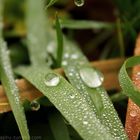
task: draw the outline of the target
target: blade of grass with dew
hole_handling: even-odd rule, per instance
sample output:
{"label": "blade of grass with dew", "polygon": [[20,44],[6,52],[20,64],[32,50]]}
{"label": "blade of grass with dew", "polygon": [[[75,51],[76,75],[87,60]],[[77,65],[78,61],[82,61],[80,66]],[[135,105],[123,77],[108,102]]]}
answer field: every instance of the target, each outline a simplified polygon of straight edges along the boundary
{"label": "blade of grass with dew", "polygon": [[42,65],[46,65],[46,58],[49,57],[46,52],[46,46],[49,40],[49,36],[48,36],[46,31],[47,27],[47,22],[45,22],[46,20],[44,9],[44,2],[40,0],[37,0],[35,3],[34,0],[26,0],[26,8],[27,6],[26,13],[26,24],[28,32],[27,37],[29,46],[30,58],[33,65],[38,65],[38,64]]}
{"label": "blade of grass with dew", "polygon": [[[66,74],[67,77],[73,86],[77,88],[77,89],[86,99],[89,104],[96,114],[97,116],[101,121],[104,126],[108,128],[109,132],[113,135],[114,139],[118,139],[118,136],[120,140],[126,140],[127,138],[123,129],[123,127],[119,118],[105,90],[102,86],[100,86],[96,88],[91,88],[85,84],[81,77],[80,72],[81,69],[87,67],[85,68],[90,68],[89,63],[86,58],[76,46],[75,44],[68,41],[65,42],[64,55],[62,65]],[[93,72],[97,70],[95,69],[93,69]],[[88,76],[90,76],[93,74],[91,73],[89,74],[92,74]],[[93,78],[92,81],[94,80],[94,77],[91,78]],[[96,82],[98,81],[93,81]]]}
{"label": "blade of grass with dew", "polygon": [[[17,73],[18,73],[25,78],[30,82],[50,100],[66,119],[81,136],[83,139],[88,140],[98,139],[103,140],[111,140],[115,139],[112,136],[101,123],[99,119],[98,118],[97,119],[95,114],[81,94],[67,82],[64,78],[59,75],[55,74],[54,72],[47,68],[42,66],[36,67],[31,66],[27,68],[23,67],[17,69]],[[60,80],[57,86],[48,86],[48,82],[46,85],[46,76],[50,75],[51,74],[55,75],[55,79],[56,78]]]}
{"label": "blade of grass with dew", "polygon": [[46,8],[48,8],[57,2],[57,0],[46,0],[49,1],[47,4]]}
{"label": "blade of grass with dew", "polygon": [[64,124],[64,120],[63,118],[59,112],[53,109],[52,111],[51,109],[51,113],[48,114],[48,118],[50,119],[48,119],[50,126],[51,130],[55,139],[58,140],[70,140],[70,135],[69,137],[68,129],[65,123]]}
{"label": "blade of grass with dew", "polygon": [[62,28],[77,29],[93,29],[91,28],[96,29],[112,29],[114,25],[109,23],[101,22],[93,21],[79,20],[62,20],[61,18],[60,23]]}
{"label": "blade of grass with dew", "polygon": [[8,99],[14,115],[16,121],[18,126],[23,140],[30,140],[29,132],[28,131],[27,124],[25,116],[23,107],[20,102],[17,86],[16,85],[13,76],[13,74],[9,58],[8,53],[7,47],[5,42],[1,39],[0,42],[0,75],[2,83],[6,92],[7,96]]}
{"label": "blade of grass with dew", "polygon": [[56,14],[56,29],[57,43],[57,58],[56,59],[57,67],[61,67],[61,65],[63,54],[63,36],[60,26],[59,19],[57,13]]}
{"label": "blade of grass with dew", "polygon": [[129,76],[127,72],[127,69],[132,67],[136,65],[139,65],[140,63],[140,56],[136,56],[134,57],[128,58],[124,63],[120,70],[119,75],[119,81],[121,86],[123,90],[123,93],[127,96],[133,100],[133,102],[135,102],[139,107],[140,105],[140,90],[136,88]]}
{"label": "blade of grass with dew", "polygon": [[4,5],[2,0],[0,0],[0,78],[6,92],[7,97],[9,101],[11,107],[16,121],[23,140],[30,140],[30,138],[27,125],[26,119],[23,107],[20,102],[18,90],[16,85],[15,82],[11,65],[10,60],[8,54],[7,46],[5,41],[4,41],[2,37],[3,23],[3,16],[2,18],[3,9]]}
{"label": "blade of grass with dew", "polygon": [[[82,97],[80,93],[71,86],[65,79],[58,75],[52,72],[49,68],[44,66],[45,65],[40,65],[41,62],[40,60],[40,63],[36,63],[36,65],[34,65],[28,68],[19,68],[17,72],[28,80],[48,98],[55,106],[61,113],[70,123],[81,136],[82,137],[86,140],[100,139],[100,140],[104,139],[105,140],[110,140],[114,139],[112,137],[100,122],[99,119],[97,119],[95,114],[83,97]],[[34,46],[34,44],[29,43],[28,46],[33,49],[32,50],[28,52],[33,56],[34,56],[31,62],[34,63],[37,61],[38,57],[35,56],[34,51],[37,52],[37,50],[40,52],[40,51],[44,52],[44,50],[38,46]],[[43,5],[41,5],[40,6],[41,0],[38,1],[37,6],[35,3],[34,5],[34,0],[28,0],[31,2],[27,2],[28,6],[28,10],[27,14],[30,14],[34,11],[29,7],[36,6],[33,8],[40,10],[40,8],[43,9]],[[40,14],[35,14],[32,18],[31,14],[27,19],[27,23],[28,25],[27,34],[34,34],[33,30],[30,30],[31,23],[31,19],[34,18],[33,21],[37,24],[36,18],[37,20],[39,15]],[[55,77],[59,83],[55,86],[51,87],[52,86],[47,86],[49,82],[45,80],[46,76],[51,75],[55,75],[54,79]],[[44,26],[38,26],[35,33],[36,37],[38,37],[40,32],[40,31],[44,30]],[[48,30],[48,33],[51,37],[51,32],[52,31]],[[39,13],[42,14],[43,10]],[[40,41],[39,38],[37,41],[41,42]],[[38,48],[40,49],[39,51]]]}

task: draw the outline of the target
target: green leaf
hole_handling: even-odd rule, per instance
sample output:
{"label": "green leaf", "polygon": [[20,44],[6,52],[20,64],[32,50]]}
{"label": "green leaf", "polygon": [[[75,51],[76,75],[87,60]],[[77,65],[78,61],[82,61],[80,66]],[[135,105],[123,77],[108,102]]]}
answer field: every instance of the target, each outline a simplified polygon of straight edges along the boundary
{"label": "green leaf", "polygon": [[90,28],[97,29],[112,29],[113,28],[113,24],[103,22],[93,21],[79,20],[60,20],[61,27],[63,28],[78,29],[92,29]]}
{"label": "green leaf", "polygon": [[8,99],[14,115],[17,123],[23,140],[30,140],[29,132],[28,131],[27,124],[24,112],[24,110],[20,102],[20,100],[18,90],[13,77],[14,77],[13,74],[9,58],[8,53],[7,47],[5,42],[1,39],[0,42],[0,73],[1,81],[3,85],[6,92],[7,96]]}
{"label": "green leaf", "polygon": [[[17,72],[24,77],[30,82],[48,98],[55,106],[67,120],[75,129],[81,136],[83,139],[88,140],[98,139],[103,140],[114,140],[106,128],[100,123],[99,119],[97,119],[95,114],[81,94],[70,85],[64,78],[59,75],[56,75],[55,73],[48,69],[44,67],[30,67],[28,68],[19,68],[18,67]],[[60,78],[59,80],[60,80],[59,84],[56,86],[51,87],[46,85],[46,78],[49,74],[53,74]]]}
{"label": "green leaf", "polygon": [[139,65],[140,63],[140,56],[136,56],[134,57],[128,58],[124,63],[120,70],[119,75],[119,81],[121,86],[123,90],[123,93],[133,100],[139,107],[140,105],[140,90],[136,87],[135,86],[129,76],[127,72],[127,69],[132,67],[136,65]]}
{"label": "green leaf", "polygon": [[57,42],[57,58],[56,59],[57,67],[61,67],[61,65],[63,54],[63,36],[60,25],[58,16],[57,15],[56,13],[56,28]]}
{"label": "green leaf", "polygon": [[49,122],[51,129],[51,130],[53,134],[55,139],[58,140],[70,140],[70,139],[67,127],[65,123],[64,124],[64,120],[60,113],[55,109],[56,110],[52,109],[54,110],[51,110],[51,112],[48,116]]}

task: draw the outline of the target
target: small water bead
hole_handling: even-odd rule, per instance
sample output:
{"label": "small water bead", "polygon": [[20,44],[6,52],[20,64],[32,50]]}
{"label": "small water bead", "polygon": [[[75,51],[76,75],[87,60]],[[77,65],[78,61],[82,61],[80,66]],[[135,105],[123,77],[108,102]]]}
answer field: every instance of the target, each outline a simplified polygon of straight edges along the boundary
{"label": "small water bead", "polygon": [[85,2],[83,1],[85,0],[74,0],[75,5],[79,7],[83,6]]}
{"label": "small water bead", "polygon": [[62,61],[62,66],[66,66],[68,63],[67,61]]}
{"label": "small water bead", "polygon": [[137,112],[135,110],[131,110],[133,111],[130,111],[130,116],[132,117],[136,117],[137,116]]}
{"label": "small water bead", "polygon": [[102,85],[102,84],[104,80],[103,74],[100,73],[100,72],[89,67],[84,67],[80,69],[80,76],[83,81],[87,86],[92,88],[96,88]]}
{"label": "small water bead", "polygon": [[83,121],[83,124],[86,125],[89,123],[87,121]]}
{"label": "small water bead", "polygon": [[53,54],[56,48],[56,44],[54,42],[50,42],[47,46],[46,48],[48,53]]}
{"label": "small water bead", "polygon": [[30,104],[32,110],[34,111],[38,111],[40,108],[40,104],[36,101],[32,101]]}
{"label": "small water bead", "polygon": [[72,54],[71,57],[71,59],[76,59],[80,56],[77,54]]}
{"label": "small water bead", "polygon": [[45,76],[45,80],[44,83],[47,84],[45,85],[50,87],[57,86],[58,85],[60,81],[60,77],[54,73],[50,73]]}
{"label": "small water bead", "polygon": [[69,56],[68,52],[67,54],[66,52],[64,55],[65,58],[68,58]]}
{"label": "small water bead", "polygon": [[75,97],[74,93],[73,95],[72,93],[70,96],[71,99],[74,99]]}

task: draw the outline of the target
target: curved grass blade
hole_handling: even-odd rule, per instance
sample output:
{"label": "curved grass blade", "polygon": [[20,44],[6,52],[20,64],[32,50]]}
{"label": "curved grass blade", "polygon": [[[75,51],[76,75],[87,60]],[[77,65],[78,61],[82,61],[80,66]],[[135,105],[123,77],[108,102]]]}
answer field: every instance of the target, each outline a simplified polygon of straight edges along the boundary
{"label": "curved grass blade", "polygon": [[56,140],[70,140],[70,138],[68,130],[66,124],[65,125],[64,120],[59,112],[53,109],[52,111],[51,109],[51,112],[48,116],[50,127],[54,137]]}
{"label": "curved grass blade", "polygon": [[16,85],[13,76],[14,78],[13,74],[9,58],[8,53],[7,47],[5,42],[2,40],[0,40],[0,73],[1,81],[3,85],[7,95],[7,97],[11,106],[13,113],[15,117],[17,123],[23,140],[30,140],[29,132],[28,131],[27,124],[24,112],[24,110],[20,102],[17,86]]}
{"label": "curved grass blade", "polygon": [[140,105],[140,90],[136,88],[129,76],[126,69],[130,68],[136,65],[139,65],[140,63],[140,56],[136,56],[134,57],[128,58],[124,63],[120,70],[119,75],[119,81],[121,86],[123,90],[123,93],[133,100],[133,102],[135,102],[139,107]]}
{"label": "curved grass blade", "polygon": [[[80,69],[82,69],[84,67],[90,68],[89,63],[86,58],[76,46],[75,44],[65,40],[66,42],[65,41],[64,55],[62,64],[67,77],[73,86],[77,88],[78,92],[80,92],[87,101],[95,113],[96,111],[97,118],[99,118],[104,126],[108,128],[109,132],[113,135],[114,139],[125,140],[127,139],[127,135],[126,137],[123,127],[119,118],[105,90],[102,86],[99,86],[95,88],[91,88],[84,83],[80,75]],[[97,70],[95,68],[93,72]],[[88,76],[90,76],[93,74],[91,73],[92,74]]]}
{"label": "curved grass blade", "polygon": [[60,20],[60,23],[62,28],[77,29],[112,29],[113,27],[113,25],[109,23],[100,22],[94,21],[79,20]]}
{"label": "curved grass blade", "polygon": [[[76,90],[62,77],[56,74],[50,70],[44,67],[31,67],[27,68],[23,67],[25,68],[19,68],[18,67],[17,72],[29,81],[49,99],[61,113],[67,120],[75,129],[81,136],[83,139],[88,140],[100,139],[101,140],[113,140],[112,136],[100,122],[99,119],[97,119],[95,114],[81,94]],[[59,79],[60,81],[58,85],[53,87],[49,86],[46,85],[46,75],[50,74],[50,73],[55,75],[60,78]]]}
{"label": "curved grass blade", "polygon": [[63,54],[63,36],[60,26],[59,19],[56,13],[56,28],[57,42],[57,58],[56,59],[57,67],[61,67],[61,65]]}

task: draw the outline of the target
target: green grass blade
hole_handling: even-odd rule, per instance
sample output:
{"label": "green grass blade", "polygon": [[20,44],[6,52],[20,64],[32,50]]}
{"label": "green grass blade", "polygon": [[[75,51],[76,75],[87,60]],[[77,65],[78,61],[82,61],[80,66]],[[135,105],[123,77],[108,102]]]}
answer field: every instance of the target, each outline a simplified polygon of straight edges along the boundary
{"label": "green grass blade", "polygon": [[28,131],[27,124],[24,112],[24,110],[20,102],[17,86],[16,85],[13,76],[14,78],[13,74],[9,58],[8,53],[7,47],[5,42],[2,40],[0,40],[0,73],[1,81],[3,85],[6,92],[7,96],[8,99],[14,115],[17,123],[23,140],[30,140],[29,132]]}
{"label": "green grass blade", "polygon": [[69,134],[66,124],[65,125],[64,120],[59,112],[53,109],[52,111],[51,109],[51,112],[48,116],[49,122],[51,129],[52,132],[55,139],[58,140],[70,140]]}
{"label": "green grass blade", "polygon": [[92,29],[90,28],[97,29],[112,29],[113,27],[113,25],[109,23],[100,22],[94,21],[79,20],[60,20],[60,23],[62,28],[77,29]]}
{"label": "green grass blade", "polygon": [[76,90],[62,77],[58,75],[60,81],[58,85],[53,87],[49,86],[46,85],[46,76],[51,73],[57,75],[48,69],[43,67],[30,67],[28,68],[21,68],[17,69],[18,73],[24,77],[30,82],[48,98],[55,106],[67,120],[75,129],[81,136],[83,139],[88,140],[98,139],[103,140],[114,140],[108,131],[104,127],[100,122],[99,119],[97,119],[95,114],[81,94]]}
{"label": "green grass blade", "polygon": [[136,65],[139,65],[140,63],[140,56],[136,56],[134,57],[128,58],[124,63],[120,70],[119,75],[119,81],[121,86],[123,90],[123,93],[133,100],[139,107],[140,105],[140,90],[136,88],[129,76],[127,72],[127,69],[132,67]]}
{"label": "green grass blade", "polygon": [[57,2],[57,0],[46,0],[49,1],[47,4],[46,8],[48,8],[53,5],[53,4]]}
{"label": "green grass blade", "polygon": [[66,41],[65,44],[63,62],[62,62],[65,73],[67,77],[73,86],[77,88],[78,92],[80,92],[87,101],[94,112],[96,112],[97,117],[99,118],[104,126],[108,128],[109,132],[114,136],[114,139],[119,137],[120,140],[126,140],[127,138],[124,132],[124,130],[119,118],[105,90],[103,87],[91,88],[86,85],[85,84],[82,80],[80,75],[79,70],[84,67],[89,67],[90,69],[89,63],[85,57],[81,52],[76,46],[75,44],[68,41]]}
{"label": "green grass blade", "polygon": [[37,0],[36,2],[33,0],[26,0],[26,7],[27,5],[26,14],[26,18],[27,34],[28,43],[30,47],[29,46],[30,58],[33,65],[45,65],[46,63],[45,61],[48,56],[47,57],[46,48],[47,42],[49,39],[47,35],[46,28],[47,23],[44,21],[46,21],[45,12],[43,10],[43,1],[41,0]]}
{"label": "green grass blade", "polygon": [[56,28],[57,42],[57,56],[56,60],[57,64],[57,67],[61,67],[61,65],[63,54],[63,36],[59,21],[59,19],[56,13]]}

